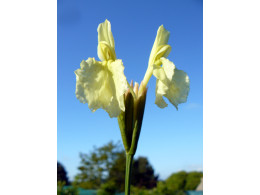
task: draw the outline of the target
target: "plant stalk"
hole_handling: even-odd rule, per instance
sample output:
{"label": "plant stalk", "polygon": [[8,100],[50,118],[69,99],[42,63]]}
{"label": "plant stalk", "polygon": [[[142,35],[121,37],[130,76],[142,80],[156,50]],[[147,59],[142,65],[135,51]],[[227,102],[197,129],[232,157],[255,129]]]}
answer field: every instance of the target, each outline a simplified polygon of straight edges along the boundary
{"label": "plant stalk", "polygon": [[126,166],[125,181],[125,195],[130,195],[130,191],[131,177],[132,165],[133,159],[133,155],[131,154],[126,154]]}

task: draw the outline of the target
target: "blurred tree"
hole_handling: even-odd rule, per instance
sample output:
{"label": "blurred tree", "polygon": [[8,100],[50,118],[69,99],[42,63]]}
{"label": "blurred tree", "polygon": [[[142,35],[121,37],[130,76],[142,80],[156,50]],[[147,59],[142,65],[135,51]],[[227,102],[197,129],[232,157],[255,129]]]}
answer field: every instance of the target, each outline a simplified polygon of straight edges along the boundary
{"label": "blurred tree", "polygon": [[171,175],[170,177],[166,179],[166,184],[168,189],[172,191],[184,190],[186,191],[191,190],[195,190],[197,186],[198,186],[200,182],[202,177],[203,177],[203,173],[201,172],[189,172],[181,171]]}
{"label": "blurred tree", "polygon": [[187,173],[185,171],[181,171],[176,173],[175,173],[171,175],[171,176],[166,179],[166,184],[168,189],[172,191],[174,191],[183,190],[186,184]]}
{"label": "blurred tree", "polygon": [[[112,190],[103,184],[115,184],[112,186],[115,186],[117,191],[124,191],[125,181],[125,152],[120,143],[119,142],[115,144],[113,142],[109,142],[109,143],[99,148],[94,147],[94,150],[88,154],[80,153],[81,162],[79,168],[80,173],[76,175],[75,179],[73,184],[79,187],[87,189],[98,189],[100,188],[108,193]],[[140,188],[143,187],[150,189],[156,186],[158,176],[154,175],[154,171],[152,167],[149,163],[146,157],[139,157],[138,160],[134,159],[132,173],[132,185]]]}
{"label": "blurred tree", "polygon": [[120,154],[119,152],[118,155],[118,159],[116,159],[113,165],[109,171],[109,175],[108,180],[110,182],[114,182],[116,184],[118,192],[119,191],[124,191],[125,181],[125,163],[126,165],[125,153],[123,149]]}
{"label": "blurred tree", "polygon": [[166,183],[162,181],[160,181],[157,183],[157,187],[154,189],[154,193],[160,195],[172,195],[172,191],[170,191],[167,187]]}
{"label": "blurred tree", "polygon": [[115,195],[118,190],[116,185],[113,181],[109,181],[101,185],[101,188],[97,191],[97,195]]}
{"label": "blurred tree", "polygon": [[57,162],[57,182],[63,182],[65,186],[66,185],[69,185],[70,183],[67,176],[67,173],[64,167],[61,163]]}
{"label": "blurred tree", "polygon": [[[136,187],[141,188],[143,187],[149,189],[156,187],[157,179],[158,181],[158,176],[154,176],[154,171],[152,167],[149,163],[147,158],[145,157],[139,157],[138,160],[134,159],[132,170],[131,184]],[[119,191],[124,191],[125,180],[125,154],[123,150],[121,154],[120,154],[118,159],[117,159],[112,167],[109,172],[109,181],[111,181],[115,182],[117,187]]]}
{"label": "blurred tree", "polygon": [[80,173],[75,176],[74,185],[87,189],[99,189],[102,183],[105,183],[109,175],[109,171],[110,171],[113,165],[120,156],[122,156],[122,152],[123,150],[119,143],[115,144],[113,142],[109,142],[108,144],[99,148],[94,147],[94,150],[89,154],[85,154],[81,153],[80,156],[81,160],[79,169]]}
{"label": "blurred tree", "polygon": [[76,187],[72,186],[70,186],[64,187],[65,183],[66,182],[62,181],[64,182],[58,181],[57,190],[57,195],[79,195],[79,191]]}
{"label": "blurred tree", "polygon": [[203,173],[201,172],[189,172],[186,179],[186,183],[184,189],[185,190],[195,190],[199,184],[201,180],[202,176],[203,178]]}
{"label": "blurred tree", "polygon": [[148,161],[149,160],[145,157],[140,157],[136,160],[134,160],[133,164],[132,173],[133,171],[132,178],[132,185],[133,185],[140,188],[143,187],[150,189],[156,187],[156,186],[158,179],[158,175],[154,175],[154,170]]}

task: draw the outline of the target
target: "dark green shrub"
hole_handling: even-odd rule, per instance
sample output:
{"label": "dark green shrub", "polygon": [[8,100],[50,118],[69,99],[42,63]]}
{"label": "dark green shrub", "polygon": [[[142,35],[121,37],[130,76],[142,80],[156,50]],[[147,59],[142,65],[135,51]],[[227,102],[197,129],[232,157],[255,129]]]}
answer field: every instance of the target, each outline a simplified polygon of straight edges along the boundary
{"label": "dark green shrub", "polygon": [[202,176],[203,178],[203,173],[201,172],[191,172],[187,175],[186,182],[184,190],[195,190],[201,181]]}
{"label": "dark green shrub", "polygon": [[109,181],[101,185],[101,190],[100,188],[97,192],[97,195],[114,195],[116,193],[117,189],[116,185],[113,181]]}
{"label": "dark green shrub", "polygon": [[172,191],[176,191],[183,190],[186,184],[186,179],[188,174],[184,171],[182,171],[172,174],[168,179],[167,177],[166,184],[168,189]]}
{"label": "dark green shrub", "polygon": [[58,183],[57,190],[57,195],[79,195],[79,191],[76,187],[72,186],[65,186],[65,182],[64,181],[62,182],[59,181]]}

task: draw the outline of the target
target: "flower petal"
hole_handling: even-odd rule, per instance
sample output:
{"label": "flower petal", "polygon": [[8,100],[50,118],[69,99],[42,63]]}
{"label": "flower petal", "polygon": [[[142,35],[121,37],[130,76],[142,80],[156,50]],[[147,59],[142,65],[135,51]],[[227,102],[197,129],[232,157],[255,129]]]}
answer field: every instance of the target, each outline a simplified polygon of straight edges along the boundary
{"label": "flower petal", "polygon": [[98,42],[103,42],[101,41],[107,42],[108,45],[112,48],[116,47],[115,46],[114,40],[111,29],[111,24],[108,20],[104,20],[106,21],[100,24],[99,25],[97,30],[98,32]]}
{"label": "flower petal", "polygon": [[155,103],[161,108],[163,108],[167,106],[167,105],[161,96],[165,96],[178,110],[178,104],[186,102],[190,87],[189,86],[189,78],[185,72],[181,70],[178,70],[173,63],[167,59],[163,58],[161,58],[162,63],[163,65],[162,67],[155,65],[153,66],[154,70],[153,73],[156,78],[157,78],[156,89],[156,99]]}
{"label": "flower petal", "polygon": [[153,65],[156,61],[162,57],[167,57],[169,54],[171,50],[171,49],[170,45],[167,45],[169,38],[170,33],[161,25],[158,30],[157,33],[157,35],[152,49],[149,60],[149,65]]}
{"label": "flower petal", "polygon": [[155,103],[158,107],[163,108],[167,107],[169,105],[164,101],[163,96],[165,95],[168,88],[165,84],[164,84],[158,79],[157,78],[156,85],[156,96]]}
{"label": "flower petal", "polygon": [[[106,63],[101,63],[101,62],[95,60],[94,58],[89,58],[88,60],[84,61],[81,62],[81,68],[75,71],[75,74],[76,74],[76,96],[82,103],[88,103],[89,108],[93,111],[95,111],[100,108],[104,109],[105,111],[107,111],[110,117],[117,117],[121,113],[121,110],[124,110],[124,102],[123,102],[123,106],[121,102],[121,99],[119,103],[118,94],[121,94],[122,89],[120,88],[120,83],[117,83],[115,82],[114,77],[115,77],[112,72],[108,69],[108,66],[106,65]],[[117,92],[117,91],[119,88],[121,89],[121,91]],[[118,75],[116,77],[120,77]]]}
{"label": "flower petal", "polygon": [[106,21],[100,24],[99,25],[97,30],[98,32],[98,57],[99,57],[101,61],[115,60],[116,58],[115,49],[115,45],[114,40],[111,29],[111,25],[109,21],[108,20],[104,20]]}
{"label": "flower petal", "polygon": [[126,91],[128,87],[127,82],[127,80],[124,74],[124,67],[122,61],[123,60],[117,60],[108,65],[108,69],[109,69],[113,76],[113,78],[115,85],[117,101],[118,101],[120,109],[123,111],[125,111],[124,98],[124,94]]}

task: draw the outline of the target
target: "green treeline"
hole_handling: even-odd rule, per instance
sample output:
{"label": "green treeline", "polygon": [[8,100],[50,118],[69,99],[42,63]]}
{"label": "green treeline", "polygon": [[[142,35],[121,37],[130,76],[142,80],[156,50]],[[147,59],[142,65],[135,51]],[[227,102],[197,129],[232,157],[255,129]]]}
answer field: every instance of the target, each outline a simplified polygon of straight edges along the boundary
{"label": "green treeline", "polygon": [[[79,172],[75,177],[72,183],[74,192],[76,188],[90,189],[94,189],[98,190],[98,195],[111,195],[117,192],[124,192],[125,172],[125,153],[120,144],[118,143],[109,142],[108,144],[98,148],[94,147],[94,150],[87,154],[83,153],[80,154],[81,163],[78,168]],[[172,174],[164,181],[158,181],[158,175],[156,175],[153,168],[146,157],[139,157],[134,159],[131,182],[132,188],[131,190],[132,194],[158,194],[169,195],[176,194],[180,195],[185,194],[184,191],[195,190],[203,176],[203,172],[188,172],[182,171]],[[65,169],[58,162],[58,172],[57,179],[60,186],[69,184]],[[61,190],[63,188],[57,188]],[[71,194],[77,194],[75,192]]]}

